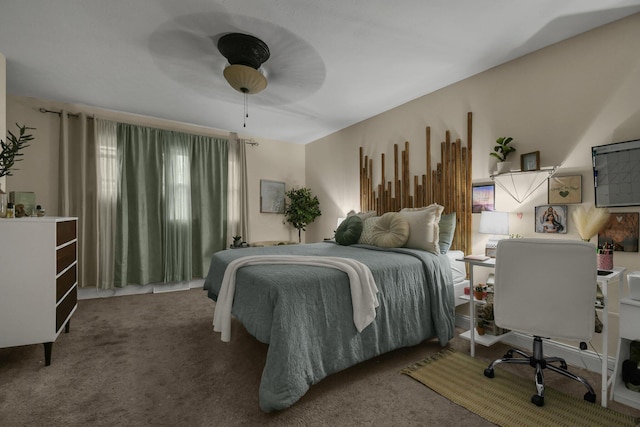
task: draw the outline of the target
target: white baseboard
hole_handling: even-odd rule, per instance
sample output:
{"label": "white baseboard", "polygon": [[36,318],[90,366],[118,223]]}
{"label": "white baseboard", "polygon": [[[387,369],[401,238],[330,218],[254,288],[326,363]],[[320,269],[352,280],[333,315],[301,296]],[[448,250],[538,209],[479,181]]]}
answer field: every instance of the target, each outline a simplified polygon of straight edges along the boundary
{"label": "white baseboard", "polygon": [[108,289],[86,288],[78,288],[78,300],[100,298],[141,294],[154,293],[161,293],[185,290],[197,288],[202,288],[204,283],[204,278],[190,281],[170,283],[162,283],[143,285],[130,285],[120,288]]}
{"label": "white baseboard", "polygon": [[[544,345],[545,354],[564,358],[569,365],[587,369],[592,372],[601,373],[602,366],[600,354],[592,350],[581,351],[576,345],[576,347],[552,340],[545,340]],[[532,348],[532,337],[525,334],[514,332],[505,335],[501,342],[520,348],[526,351],[530,352]],[[456,326],[466,330],[470,327],[469,316],[456,314]],[[615,361],[615,357],[609,356],[607,363],[608,370],[610,375],[614,371]]]}

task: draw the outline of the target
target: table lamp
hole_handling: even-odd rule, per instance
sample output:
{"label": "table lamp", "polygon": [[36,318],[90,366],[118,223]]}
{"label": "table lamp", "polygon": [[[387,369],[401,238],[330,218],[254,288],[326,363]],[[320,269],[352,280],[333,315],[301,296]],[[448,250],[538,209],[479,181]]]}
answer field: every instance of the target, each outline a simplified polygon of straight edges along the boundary
{"label": "table lamp", "polygon": [[494,235],[486,242],[485,255],[490,257],[495,258],[498,241],[500,240],[509,234],[509,218],[507,212],[491,211],[482,211],[481,214],[479,229],[479,233]]}

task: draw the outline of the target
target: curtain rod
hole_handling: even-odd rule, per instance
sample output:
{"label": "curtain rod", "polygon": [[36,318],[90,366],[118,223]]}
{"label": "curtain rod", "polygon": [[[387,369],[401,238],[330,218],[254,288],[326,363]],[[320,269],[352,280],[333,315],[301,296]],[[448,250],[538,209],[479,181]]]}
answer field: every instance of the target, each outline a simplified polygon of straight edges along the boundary
{"label": "curtain rod", "polygon": [[[61,115],[63,111],[59,111],[49,110],[43,107],[39,107],[39,112],[44,113],[51,113],[59,115]],[[253,139],[248,139],[250,140],[242,140],[245,144],[253,146],[259,146],[259,143]],[[79,114],[70,113],[66,113],[68,117],[76,117],[76,118],[80,116]],[[93,119],[93,117],[89,116],[86,117],[89,119]]]}
{"label": "curtain rod", "polygon": [[250,140],[242,140],[245,144],[253,146],[259,146],[259,143],[253,139],[248,139]]}
{"label": "curtain rod", "polygon": [[[62,111],[59,111],[49,110],[43,107],[39,107],[39,112],[44,113],[51,113],[56,114],[60,116],[62,113]],[[70,117],[79,117],[79,114],[69,113],[67,113],[67,116]],[[87,116],[87,118],[92,119],[93,119],[93,117]]]}

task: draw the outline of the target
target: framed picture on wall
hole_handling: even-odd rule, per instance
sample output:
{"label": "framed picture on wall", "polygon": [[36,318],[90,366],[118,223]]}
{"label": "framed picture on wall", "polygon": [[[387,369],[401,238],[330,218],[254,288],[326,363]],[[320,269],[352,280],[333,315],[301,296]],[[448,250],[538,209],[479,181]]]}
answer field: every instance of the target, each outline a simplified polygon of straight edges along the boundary
{"label": "framed picture on wall", "polygon": [[598,234],[598,247],[612,246],[614,251],[635,252],[639,252],[639,220],[640,214],[636,212],[634,213],[611,213],[608,221],[601,229]]}
{"label": "framed picture on wall", "polygon": [[581,183],[582,175],[575,175],[573,176],[563,176],[559,177],[553,176],[548,179],[548,204],[563,204],[580,203],[582,202],[581,191]]}
{"label": "framed picture on wall", "polygon": [[479,213],[483,211],[491,211],[495,210],[495,184],[491,183],[486,184],[472,184],[472,213]]}
{"label": "framed picture on wall", "polygon": [[283,182],[267,180],[260,180],[260,213],[278,213],[283,214],[285,210],[285,183]]}
{"label": "framed picture on wall", "polygon": [[535,207],[535,233],[542,233],[567,234],[567,206],[559,205],[544,205]]}
{"label": "framed picture on wall", "polygon": [[522,154],[520,158],[521,160],[521,172],[531,171],[535,171],[540,169],[540,152],[538,151],[527,153],[528,154]]}

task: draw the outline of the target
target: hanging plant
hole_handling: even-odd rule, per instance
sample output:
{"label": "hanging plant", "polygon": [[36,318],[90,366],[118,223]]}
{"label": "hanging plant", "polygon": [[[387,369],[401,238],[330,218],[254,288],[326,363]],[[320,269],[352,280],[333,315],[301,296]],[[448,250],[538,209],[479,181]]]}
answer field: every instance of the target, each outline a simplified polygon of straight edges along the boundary
{"label": "hanging plant", "polygon": [[312,194],[310,189],[306,188],[288,190],[285,194],[286,194],[290,201],[285,210],[285,215],[286,221],[293,225],[298,230],[299,238],[299,242],[301,242],[301,232],[306,230],[306,226],[314,221],[318,217],[321,215],[321,211],[319,207],[319,201],[317,197]]}
{"label": "hanging plant", "polygon": [[34,139],[32,135],[25,133],[29,130],[34,130],[36,129],[25,126],[21,126],[15,123],[19,130],[19,136],[17,137],[10,131],[8,131],[8,135],[7,142],[0,140],[0,177],[7,176],[12,176],[12,169],[15,163],[23,159],[19,158],[24,155],[20,151],[25,148],[30,147],[28,143]]}

